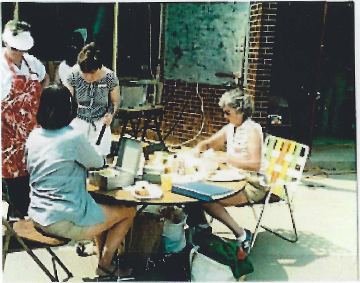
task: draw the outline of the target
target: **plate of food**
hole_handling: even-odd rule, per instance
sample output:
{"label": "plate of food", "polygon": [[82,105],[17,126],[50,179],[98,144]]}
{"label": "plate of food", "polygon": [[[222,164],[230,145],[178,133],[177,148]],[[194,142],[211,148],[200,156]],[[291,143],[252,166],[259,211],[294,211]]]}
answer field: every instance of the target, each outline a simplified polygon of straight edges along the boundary
{"label": "plate of food", "polygon": [[245,176],[241,174],[238,170],[231,169],[229,170],[218,170],[213,173],[209,174],[209,176],[205,178],[205,180],[217,182],[224,182],[237,181],[245,179]]}
{"label": "plate of food", "polygon": [[158,199],[162,197],[163,193],[162,189],[157,185],[155,184],[149,184],[145,186],[134,186],[131,191],[132,195],[138,199]]}

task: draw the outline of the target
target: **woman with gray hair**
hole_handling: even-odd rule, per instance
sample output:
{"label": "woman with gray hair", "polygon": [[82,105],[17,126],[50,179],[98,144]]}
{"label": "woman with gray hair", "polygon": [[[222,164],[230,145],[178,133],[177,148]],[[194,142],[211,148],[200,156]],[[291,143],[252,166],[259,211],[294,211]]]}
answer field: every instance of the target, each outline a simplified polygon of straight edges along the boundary
{"label": "woman with gray hair", "polygon": [[[225,157],[215,157],[219,163],[225,163],[230,166],[258,173],[264,173],[264,167],[262,147],[263,143],[263,135],[261,126],[252,120],[253,106],[250,96],[246,94],[240,89],[233,89],[224,93],[219,102],[219,105],[222,109],[224,116],[231,122],[225,126],[217,133],[208,139],[201,142],[197,145],[195,149],[198,153],[205,150],[218,148],[222,146],[226,143],[226,149],[227,153]],[[251,233],[240,227],[224,208],[228,206],[234,206],[250,202],[256,202],[264,198],[265,194],[264,190],[254,187],[248,184],[245,188],[234,196],[217,202],[204,204],[203,207],[209,214],[227,226],[235,235],[239,247],[240,257],[244,257],[249,252]]]}

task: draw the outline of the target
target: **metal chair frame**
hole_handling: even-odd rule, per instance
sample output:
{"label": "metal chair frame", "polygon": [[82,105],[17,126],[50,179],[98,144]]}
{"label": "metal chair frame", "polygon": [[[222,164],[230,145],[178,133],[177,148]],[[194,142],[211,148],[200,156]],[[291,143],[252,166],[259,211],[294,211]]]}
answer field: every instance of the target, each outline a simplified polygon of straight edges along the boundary
{"label": "metal chair frame", "polygon": [[42,246],[35,248],[37,249],[41,248],[45,248],[51,256],[52,263],[53,269],[53,273],[47,268],[28,246],[14,229],[14,225],[18,222],[24,221],[22,222],[31,221],[25,219],[15,207],[11,201],[8,196],[6,183],[3,179],[3,191],[2,195],[3,199],[9,204],[9,208],[10,212],[13,212],[16,217],[11,220],[9,218],[10,213],[8,211],[7,219],[2,216],[2,225],[6,228],[5,235],[5,240],[3,248],[3,253],[2,257],[3,263],[3,271],[5,268],[6,255],[9,253],[9,246],[11,237],[14,237],[21,246],[31,257],[36,263],[50,279],[53,282],[60,282],[56,266],[57,262],[60,266],[66,273],[68,277],[68,279],[74,276],[67,268],[64,264],[50,248],[52,246],[59,246],[67,244],[70,240],[66,241],[48,235],[43,235],[50,239],[52,239],[58,243],[51,246],[51,244],[39,242]]}
{"label": "metal chair frame", "polygon": [[[298,238],[293,211],[293,204],[295,190],[300,181],[309,152],[309,147],[306,145],[298,143],[294,141],[268,135],[265,140],[264,147],[266,148],[265,159],[267,164],[266,175],[268,182],[260,184],[268,188],[268,192],[265,198],[265,202],[261,203],[262,207],[259,217],[258,218],[254,207],[260,204],[251,204],[257,222],[251,241],[251,248],[254,244],[260,227],[287,241],[294,243],[298,240]],[[292,223],[293,233],[292,237],[287,237],[274,230],[262,225],[262,222],[265,210],[269,206],[278,205],[281,204],[286,204],[288,207]],[[281,199],[277,202],[271,203],[270,200],[272,195],[276,195]],[[291,197],[288,190],[292,189]]]}

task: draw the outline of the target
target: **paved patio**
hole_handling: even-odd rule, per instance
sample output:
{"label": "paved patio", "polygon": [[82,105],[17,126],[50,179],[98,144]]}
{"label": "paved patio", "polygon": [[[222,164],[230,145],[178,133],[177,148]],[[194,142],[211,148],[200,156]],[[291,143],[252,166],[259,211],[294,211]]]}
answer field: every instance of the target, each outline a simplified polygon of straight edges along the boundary
{"label": "paved patio", "polygon": [[[358,226],[357,211],[358,203],[356,174],[347,170],[335,170],[326,171],[329,175],[323,174],[324,170],[320,171],[316,164],[313,152],[312,165],[318,169],[306,172],[302,185],[298,187],[295,199],[295,219],[298,230],[299,240],[293,244],[285,241],[265,231],[260,231],[255,245],[250,256],[255,269],[254,273],[246,276],[246,281],[352,281],[359,280],[358,257]],[[48,282],[49,280],[25,252],[21,252],[8,255],[3,276],[4,282]],[[94,273],[97,263],[96,256],[80,257],[76,254],[74,243],[57,249],[57,253],[74,274],[70,282],[94,281]],[[268,225],[277,224],[285,234],[290,232],[291,224],[285,209],[278,207],[269,209],[268,214],[265,220]],[[254,217],[251,208],[229,208],[230,212],[242,226],[253,230],[255,225]],[[232,237],[227,228],[215,220],[213,226],[213,231],[227,237]],[[43,251],[36,251],[38,256],[51,266],[51,261]],[[341,151],[331,153],[335,159],[339,159],[342,149],[333,149]],[[59,272],[60,279],[65,279],[65,274]],[[87,246],[87,251],[91,251],[92,246]],[[355,160],[355,149],[353,148],[353,157]]]}

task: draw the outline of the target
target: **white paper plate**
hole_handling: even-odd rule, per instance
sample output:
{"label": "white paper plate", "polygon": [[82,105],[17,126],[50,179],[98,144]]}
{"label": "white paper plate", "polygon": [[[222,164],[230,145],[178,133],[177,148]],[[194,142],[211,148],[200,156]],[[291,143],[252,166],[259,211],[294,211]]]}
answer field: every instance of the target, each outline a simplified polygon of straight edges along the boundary
{"label": "white paper plate", "polygon": [[202,173],[195,173],[197,174],[181,175],[174,175],[172,178],[172,183],[175,184],[181,184],[186,183],[199,181],[203,179],[204,179],[205,175]]}
{"label": "white paper plate", "polygon": [[157,185],[153,184],[149,184],[151,185],[146,186],[147,191],[148,189],[149,195],[147,196],[141,196],[135,193],[135,189],[136,190],[140,187],[134,186],[132,187],[131,191],[132,195],[138,199],[157,199],[162,197],[163,193],[162,189]]}
{"label": "white paper plate", "polygon": [[217,182],[224,182],[237,181],[245,179],[245,176],[241,174],[236,170],[219,170],[209,177],[205,178],[207,180]]}

